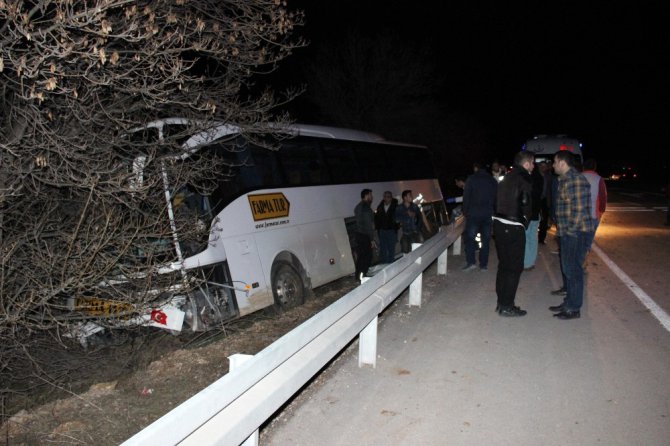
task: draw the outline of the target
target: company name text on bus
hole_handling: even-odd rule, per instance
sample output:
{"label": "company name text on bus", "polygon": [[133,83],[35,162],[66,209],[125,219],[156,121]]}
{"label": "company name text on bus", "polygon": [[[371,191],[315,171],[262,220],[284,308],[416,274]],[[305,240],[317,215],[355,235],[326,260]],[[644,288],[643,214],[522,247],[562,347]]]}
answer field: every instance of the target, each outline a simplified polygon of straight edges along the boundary
{"label": "company name text on bus", "polygon": [[254,221],[259,221],[277,218],[288,217],[290,210],[290,204],[283,193],[269,193],[267,194],[262,194],[248,195],[248,198]]}

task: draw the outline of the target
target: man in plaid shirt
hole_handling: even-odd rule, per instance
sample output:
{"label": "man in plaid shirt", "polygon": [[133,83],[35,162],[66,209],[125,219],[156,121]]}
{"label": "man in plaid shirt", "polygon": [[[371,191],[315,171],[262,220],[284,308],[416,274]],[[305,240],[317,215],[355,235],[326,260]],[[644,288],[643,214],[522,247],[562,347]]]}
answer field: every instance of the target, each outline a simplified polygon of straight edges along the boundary
{"label": "man in plaid shirt", "polygon": [[563,320],[579,318],[584,295],[584,271],[583,266],[594,228],[594,224],[591,214],[591,194],[589,182],[581,173],[576,170],[572,153],[565,151],[559,151],[554,156],[553,168],[558,176],[558,191],[555,214],[557,226],[557,234],[560,238],[560,258],[563,277],[567,292],[563,302],[559,305],[550,307],[550,310],[556,312],[555,317]]}

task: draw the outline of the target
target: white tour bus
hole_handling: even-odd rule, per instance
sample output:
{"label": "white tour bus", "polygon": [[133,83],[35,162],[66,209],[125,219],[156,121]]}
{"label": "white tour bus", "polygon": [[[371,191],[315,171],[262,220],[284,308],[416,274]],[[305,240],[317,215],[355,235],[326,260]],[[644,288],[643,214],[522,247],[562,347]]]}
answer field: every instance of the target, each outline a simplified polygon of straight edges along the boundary
{"label": "white tour bus", "polygon": [[[419,201],[427,223],[424,237],[431,237],[447,220],[444,203],[428,150],[421,146],[389,142],[377,135],[354,130],[296,124],[288,129],[290,136],[279,142],[280,150],[270,150],[253,144],[238,134],[238,129],[229,125],[220,125],[191,136],[183,143],[184,155],[181,162],[186,162],[196,153],[211,151],[230,160],[229,172],[221,176],[221,184],[210,196],[203,196],[183,185],[169,184],[168,214],[174,216],[176,190],[181,194],[180,205],[186,205],[210,226],[209,240],[196,248],[180,245],[180,234],[173,234],[178,261],[160,269],[165,275],[181,271],[187,282],[199,284],[182,293],[177,286],[171,296],[142,318],[146,324],[179,331],[185,323],[193,331],[207,330],[226,320],[245,315],[271,305],[288,308],[301,304],[311,289],[354,273],[354,262],[350,240],[354,209],[364,188],[373,189],[374,210],[387,189],[399,197],[402,190],[411,189]],[[159,139],[170,131],[169,126],[184,127],[188,122],[178,117],[155,122],[146,127],[155,130]],[[137,174],[141,175],[142,159],[137,159],[134,165]],[[89,325],[87,333],[98,331]]]}
{"label": "white tour bus", "polygon": [[578,139],[572,138],[565,135],[538,135],[526,141],[522,149],[534,153],[536,162],[552,161],[554,153],[563,150],[567,150],[574,154],[577,158],[578,162],[582,162],[582,144]]}

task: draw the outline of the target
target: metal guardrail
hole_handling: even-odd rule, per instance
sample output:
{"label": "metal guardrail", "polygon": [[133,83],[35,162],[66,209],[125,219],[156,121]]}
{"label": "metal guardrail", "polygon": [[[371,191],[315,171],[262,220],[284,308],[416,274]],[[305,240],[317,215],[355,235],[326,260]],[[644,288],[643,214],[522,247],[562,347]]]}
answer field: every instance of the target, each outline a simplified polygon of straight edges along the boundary
{"label": "metal guardrail", "polygon": [[388,266],[371,278],[249,359],[231,369],[228,373],[126,441],[122,445],[239,445],[256,432],[267,419],[288,400],[326,364],[337,355],[359,334],[359,364],[375,365],[377,316],[409,286],[410,290],[410,305],[420,305],[421,274],[433,261],[438,260],[438,274],[447,274],[447,248],[454,243],[454,253],[460,254],[460,237],[465,223],[462,218],[447,226],[415,250]]}

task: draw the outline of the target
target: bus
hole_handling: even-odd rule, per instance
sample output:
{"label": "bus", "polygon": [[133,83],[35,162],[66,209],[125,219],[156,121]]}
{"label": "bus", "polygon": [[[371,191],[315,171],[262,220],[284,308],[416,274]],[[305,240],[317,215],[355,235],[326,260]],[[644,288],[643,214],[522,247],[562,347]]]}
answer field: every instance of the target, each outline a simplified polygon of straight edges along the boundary
{"label": "bus", "polygon": [[538,163],[553,160],[553,155],[557,152],[563,150],[569,151],[575,155],[577,162],[582,163],[582,143],[577,139],[563,135],[538,135],[526,141],[521,149],[531,152],[535,154],[535,161]]}
{"label": "bus", "polygon": [[[424,237],[433,236],[448,220],[444,202],[428,149],[424,146],[388,141],[376,134],[341,128],[297,124],[285,128],[286,137],[272,142],[278,150],[269,150],[266,145],[242,136],[239,128],[225,124],[218,124],[206,130],[191,135],[182,143],[183,153],[176,162],[189,163],[196,157],[211,156],[226,160],[226,171],[216,173],[218,184],[205,196],[189,184],[180,184],[170,177],[166,179],[166,200],[170,218],[176,218],[181,213],[190,214],[210,227],[206,241],[189,240],[172,225],[174,249],[178,251],[177,260],[159,267],[159,274],[181,274],[183,286],[174,286],[149,314],[141,315],[144,324],[180,332],[184,326],[193,331],[208,331],[227,320],[243,316],[272,305],[285,309],[300,305],[314,288],[353,274],[355,252],[352,248],[353,211],[364,188],[372,189],[374,197],[373,210],[387,189],[399,197],[403,190],[412,189],[425,218]],[[161,138],[188,124],[187,120],[172,118],[154,122],[145,127]],[[141,182],[143,161],[140,156],[133,164],[136,180]]]}

